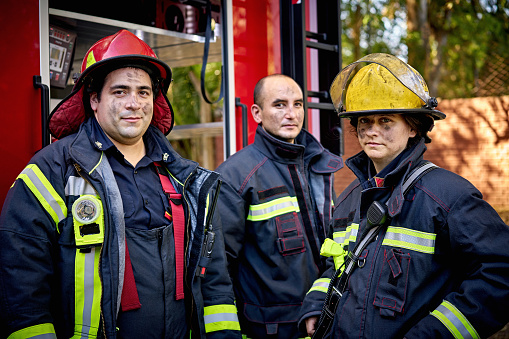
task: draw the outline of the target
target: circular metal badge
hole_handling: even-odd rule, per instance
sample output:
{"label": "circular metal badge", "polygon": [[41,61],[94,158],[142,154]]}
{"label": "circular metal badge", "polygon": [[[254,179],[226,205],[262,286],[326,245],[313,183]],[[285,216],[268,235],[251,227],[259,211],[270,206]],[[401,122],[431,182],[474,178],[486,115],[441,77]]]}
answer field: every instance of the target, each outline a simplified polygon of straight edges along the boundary
{"label": "circular metal badge", "polygon": [[82,224],[89,224],[95,222],[99,216],[101,211],[101,204],[99,200],[95,197],[91,195],[80,196],[73,204],[72,209],[72,214],[75,219]]}

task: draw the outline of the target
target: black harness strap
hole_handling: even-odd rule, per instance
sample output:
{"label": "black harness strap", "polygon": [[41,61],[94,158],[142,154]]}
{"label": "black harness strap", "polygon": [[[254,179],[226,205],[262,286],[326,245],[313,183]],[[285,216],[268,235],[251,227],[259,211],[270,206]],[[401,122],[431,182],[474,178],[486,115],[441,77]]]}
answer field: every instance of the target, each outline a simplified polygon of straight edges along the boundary
{"label": "black harness strap", "polygon": [[[328,290],[319,320],[315,332],[311,339],[322,339],[330,330],[338,305],[343,293],[346,288],[349,277],[357,265],[358,261],[357,259],[362,252],[371,241],[376,238],[384,223],[382,223],[371,227],[357,244],[353,251],[347,257],[344,264],[345,268],[342,274],[339,267],[335,272],[329,284]],[[439,167],[430,162],[426,162],[413,170],[405,179],[402,185],[403,196],[405,196],[418,180],[426,174]]]}

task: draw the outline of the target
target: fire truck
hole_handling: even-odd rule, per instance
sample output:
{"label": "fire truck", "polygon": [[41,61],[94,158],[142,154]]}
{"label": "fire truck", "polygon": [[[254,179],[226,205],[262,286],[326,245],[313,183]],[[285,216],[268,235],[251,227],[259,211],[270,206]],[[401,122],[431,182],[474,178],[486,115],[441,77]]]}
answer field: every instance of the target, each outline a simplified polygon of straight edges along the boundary
{"label": "fire truck", "polygon": [[185,66],[220,62],[223,94],[222,121],[175,126],[169,136],[200,134],[211,137],[220,137],[223,149],[218,151],[225,159],[254,140],[256,125],[249,112],[254,86],[259,79],[269,74],[278,73],[289,75],[297,81],[303,90],[306,112],[304,127],[320,140],[325,147],[337,154],[343,153],[341,125],[335,114],[328,93],[328,88],[341,66],[341,42],[340,1],[297,0],[128,0],[113,3],[95,0],[81,1],[51,0],[3,0],[0,5],[0,21],[2,25],[2,44],[0,82],[2,102],[6,104],[0,126],[0,155],[2,162],[0,185],[0,207],[9,188],[34,154],[53,140],[47,128],[50,111],[72,90],[74,73],[79,73],[84,54],[94,42],[121,29],[128,29],[150,45],[161,60],[167,62],[172,69]]}

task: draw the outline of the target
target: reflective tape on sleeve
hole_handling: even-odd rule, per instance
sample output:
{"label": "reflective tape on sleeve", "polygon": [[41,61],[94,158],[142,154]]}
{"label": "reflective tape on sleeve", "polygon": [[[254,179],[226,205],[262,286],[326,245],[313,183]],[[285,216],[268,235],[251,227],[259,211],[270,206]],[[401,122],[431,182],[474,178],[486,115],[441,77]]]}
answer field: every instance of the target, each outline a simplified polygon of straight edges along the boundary
{"label": "reflective tape on sleeve", "polygon": [[444,300],[431,314],[433,316],[437,318],[451,333],[456,339],[475,339],[480,338],[478,334],[474,328],[465,316],[453,305],[449,302]]}
{"label": "reflective tape on sleeve", "polygon": [[335,242],[341,244],[342,246],[346,246],[350,242],[355,242],[356,240],[359,228],[359,224],[353,223],[347,227],[345,231],[334,232],[333,234],[333,238]]}
{"label": "reflective tape on sleeve", "polygon": [[53,324],[49,323],[43,323],[45,324],[40,324],[25,328],[17,331],[11,334],[8,339],[57,339],[55,332]]}
{"label": "reflective tape on sleeve", "polygon": [[432,233],[428,233],[399,227],[389,226],[387,232],[383,241],[382,245],[408,249],[423,253],[433,254],[435,250],[435,244],[436,234]]}
{"label": "reflective tape on sleeve", "polygon": [[209,333],[222,330],[233,330],[240,331],[240,327],[237,315],[237,310],[235,306],[226,304],[217,305],[209,306],[204,308],[204,313],[205,329],[206,333]]}
{"label": "reflective tape on sleeve", "polygon": [[322,278],[315,280],[315,281],[307,293],[309,293],[315,291],[320,292],[327,293],[330,281],[330,279],[328,278]]}
{"label": "reflective tape on sleeve", "polygon": [[96,338],[99,326],[100,318],[100,302],[102,290],[99,273],[100,247],[94,247],[88,252],[84,252],[77,249],[75,261],[75,323],[73,339],[84,338]]}
{"label": "reflective tape on sleeve", "polygon": [[249,215],[247,216],[247,220],[254,221],[267,220],[276,216],[288,213],[300,211],[297,199],[296,197],[288,197],[279,198],[265,203],[254,205],[249,206]]}
{"label": "reflective tape on sleeve", "polygon": [[23,170],[17,178],[22,180],[27,186],[52,218],[55,223],[58,232],[58,223],[62,220],[67,217],[67,208],[63,199],[58,194],[39,168],[34,164],[30,164]]}

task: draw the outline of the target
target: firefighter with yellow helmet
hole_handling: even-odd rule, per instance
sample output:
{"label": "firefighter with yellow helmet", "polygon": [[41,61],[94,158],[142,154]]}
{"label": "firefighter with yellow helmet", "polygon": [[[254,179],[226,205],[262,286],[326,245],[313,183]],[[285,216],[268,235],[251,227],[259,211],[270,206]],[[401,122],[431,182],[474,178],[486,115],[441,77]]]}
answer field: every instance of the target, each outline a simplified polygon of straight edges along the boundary
{"label": "firefighter with yellow helmet", "polygon": [[[329,269],[315,283],[304,300],[299,325],[315,338],[480,338],[491,336],[509,321],[509,314],[506,309],[509,299],[509,228],[469,181],[422,158],[430,139],[428,135],[436,120],[444,119],[446,115],[436,109],[437,100],[430,96],[425,81],[415,69],[393,55],[377,53],[368,55],[344,68],[335,79],[330,90],[332,101],[340,117],[348,119],[354,128],[362,151],[347,160],[346,164],[357,177],[339,196],[331,227],[331,239],[326,239],[321,253],[329,257]],[[357,65],[364,66],[352,77]]]}
{"label": "firefighter with yellow helmet", "polygon": [[212,218],[212,195],[219,183],[219,175],[179,156],[165,137],[173,127],[173,111],[166,95],[173,76],[170,67],[159,59],[145,42],[126,29],[96,42],[85,55],[80,75],[70,95],[57,106],[50,117],[50,131],[58,140],[37,153],[15,181],[7,195],[0,219],[0,338],[181,338],[199,338],[241,338],[230,279],[227,273],[221,224]]}

